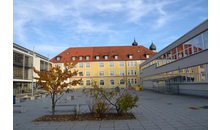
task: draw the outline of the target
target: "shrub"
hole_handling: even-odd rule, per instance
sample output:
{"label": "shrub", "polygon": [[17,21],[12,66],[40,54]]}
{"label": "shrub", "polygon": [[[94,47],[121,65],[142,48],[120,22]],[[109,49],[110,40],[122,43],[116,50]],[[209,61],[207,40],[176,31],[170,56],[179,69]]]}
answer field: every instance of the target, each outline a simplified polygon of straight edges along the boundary
{"label": "shrub", "polygon": [[[108,91],[109,90],[104,89],[101,87],[99,87],[96,81],[92,80],[91,86],[93,87],[88,90],[87,92],[85,87],[82,92],[88,96],[92,97],[100,103],[100,101],[103,101],[103,103],[107,103],[112,106],[115,107],[116,111],[117,111],[118,115],[121,115],[134,107],[137,107],[136,103],[139,99],[138,95],[135,93],[131,94],[126,91],[128,90],[125,90],[121,91],[120,89]],[[102,108],[104,104],[103,104],[99,106]]]}

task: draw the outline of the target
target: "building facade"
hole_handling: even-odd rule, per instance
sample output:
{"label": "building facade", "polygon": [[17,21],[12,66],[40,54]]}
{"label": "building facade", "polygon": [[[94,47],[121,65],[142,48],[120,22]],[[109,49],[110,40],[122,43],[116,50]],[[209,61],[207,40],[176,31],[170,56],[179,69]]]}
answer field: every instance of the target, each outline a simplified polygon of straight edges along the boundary
{"label": "building facade", "polygon": [[117,46],[95,47],[71,47],[61,53],[50,60],[54,65],[58,65],[62,70],[65,62],[70,60],[74,61],[78,60],[78,64],[73,68],[83,73],[70,78],[68,81],[72,81],[73,79],[77,79],[82,78],[81,84],[76,86],[71,87],[91,87],[91,80],[97,81],[100,86],[108,88],[112,88],[117,86],[124,87],[128,86],[128,82],[130,82],[132,87],[140,85],[139,66],[140,63],[154,55],[156,53],[141,45],[139,46],[135,39],[131,46]]}
{"label": "building facade", "polygon": [[141,84],[144,88],[164,92],[172,92],[176,93],[189,94],[203,96],[208,96],[208,20],[206,20],[190,31],[172,43],[150,58],[141,64],[140,65],[140,76]]}
{"label": "building facade", "polygon": [[[22,93],[28,93],[32,92],[32,76],[37,77],[37,74],[33,73],[31,66],[32,65],[38,70],[48,69],[49,63],[51,63],[48,58],[37,53],[32,53],[34,52],[30,50],[18,45],[18,44],[13,43],[13,93],[14,95]],[[37,80],[33,79],[33,83],[36,88],[36,81]]]}

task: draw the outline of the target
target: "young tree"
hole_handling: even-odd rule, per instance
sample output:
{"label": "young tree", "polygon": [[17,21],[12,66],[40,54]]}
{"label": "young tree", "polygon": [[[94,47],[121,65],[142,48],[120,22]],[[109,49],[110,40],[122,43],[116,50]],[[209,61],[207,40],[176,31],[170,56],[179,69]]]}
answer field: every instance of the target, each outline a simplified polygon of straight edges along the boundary
{"label": "young tree", "polygon": [[[78,71],[79,70],[73,70],[73,72],[71,72],[71,69],[78,63],[76,62],[71,62],[71,59],[69,62],[65,62],[64,64],[64,68],[66,68],[62,71],[58,66],[52,67],[51,63],[49,66],[49,70],[43,69],[45,70],[41,71],[36,70],[36,68],[32,66],[32,67],[34,71],[40,77],[33,77],[38,81],[36,83],[41,86],[43,86],[43,89],[47,91],[48,92],[50,92],[52,100],[52,117],[54,118],[55,107],[56,103],[64,94],[64,88],[68,86],[69,85],[74,85],[80,84],[80,83],[82,79],[76,80],[72,80],[74,81],[67,83],[63,81],[68,80],[66,79],[70,78],[75,75],[77,75]],[[59,92],[60,96],[59,97],[55,99],[55,94],[56,96]]]}
{"label": "young tree", "polygon": [[92,80],[91,86],[93,87],[88,90],[85,87],[82,92],[87,96],[91,95],[89,96],[96,99],[94,100],[102,101],[108,103],[114,107],[115,107],[116,111],[117,111],[118,115],[121,115],[134,107],[138,107],[137,106],[136,104],[139,99],[138,95],[134,92],[132,93],[128,93],[128,91],[126,90],[123,91],[119,89],[107,91],[109,90],[105,89],[104,89],[97,84],[97,81]]}

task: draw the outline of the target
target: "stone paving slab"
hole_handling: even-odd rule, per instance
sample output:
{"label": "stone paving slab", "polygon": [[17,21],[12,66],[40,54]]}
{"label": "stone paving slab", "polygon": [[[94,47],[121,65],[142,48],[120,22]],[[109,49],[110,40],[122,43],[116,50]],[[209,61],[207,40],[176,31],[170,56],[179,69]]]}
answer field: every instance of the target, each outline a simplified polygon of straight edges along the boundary
{"label": "stone paving slab", "polygon": [[[87,121],[65,122],[31,122],[35,119],[45,115],[51,115],[50,109],[51,107],[51,100],[50,96],[43,98],[35,100],[30,100],[19,103],[18,104],[26,106],[27,110],[25,113],[19,113],[16,108],[13,111],[13,128],[16,130],[52,130],[66,130],[64,129],[72,130],[76,129],[77,130],[133,130],[131,129],[138,130],[143,130],[147,129],[152,130],[170,130],[174,129],[183,130],[203,130],[208,129],[208,109],[192,110],[188,109],[188,107],[204,106],[208,106],[208,98],[200,97],[185,95],[179,95],[165,94],[154,92],[150,90],[145,90],[141,91],[136,91],[139,96],[138,107],[128,111],[131,112],[135,115],[136,119],[134,120],[122,120],[100,121]],[[69,93],[65,94],[57,104],[66,104],[77,103],[86,104],[87,97],[83,96],[79,88],[77,92]],[[55,114],[73,114],[72,107],[61,107],[56,109],[57,110]],[[84,113],[89,112],[89,109],[87,105],[82,105],[79,112]],[[67,100],[67,96],[72,96],[70,95],[74,95],[74,100]],[[134,90],[129,90],[129,92],[134,92]]]}

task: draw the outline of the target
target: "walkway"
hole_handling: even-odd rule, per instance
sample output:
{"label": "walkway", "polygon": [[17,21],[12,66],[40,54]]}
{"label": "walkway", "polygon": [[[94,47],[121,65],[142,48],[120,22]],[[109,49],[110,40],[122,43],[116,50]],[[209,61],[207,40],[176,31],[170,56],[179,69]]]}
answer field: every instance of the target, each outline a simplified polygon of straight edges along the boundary
{"label": "walkway", "polygon": [[[200,109],[196,110],[192,109],[189,109],[189,107],[195,107],[208,106],[208,98],[184,95],[168,95],[154,92],[150,90],[144,90],[142,91],[136,91],[139,96],[138,107],[131,110],[137,119],[133,120],[94,121],[88,121],[66,122],[30,122],[33,120],[44,115],[50,115],[51,100],[50,96],[43,98],[35,100],[29,100],[24,102],[18,103],[22,105],[26,105],[27,109],[26,113],[19,113],[19,108],[14,108],[13,113],[13,128],[17,130],[17,129],[26,130],[62,130],[70,129],[83,130],[146,130],[144,129],[151,130],[208,130],[208,109]],[[86,105],[86,97],[82,96],[81,89],[73,93],[65,94],[58,103],[60,104],[65,103],[73,103],[79,102]],[[64,114],[71,113],[71,107],[67,108],[58,108],[56,114]],[[72,101],[68,101],[67,98],[68,95],[74,95],[76,98]],[[85,105],[81,108],[81,112],[89,111],[88,106]],[[129,90],[132,92],[133,90]]]}

